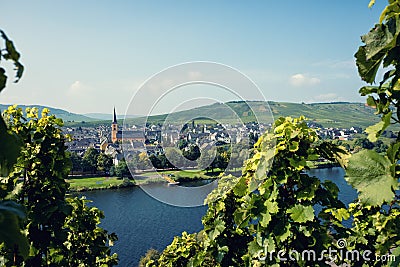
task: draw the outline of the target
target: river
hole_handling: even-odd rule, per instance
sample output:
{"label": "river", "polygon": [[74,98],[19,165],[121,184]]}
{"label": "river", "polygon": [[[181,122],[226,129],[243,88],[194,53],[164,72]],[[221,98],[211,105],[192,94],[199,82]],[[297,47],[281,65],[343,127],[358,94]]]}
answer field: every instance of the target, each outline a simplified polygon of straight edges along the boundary
{"label": "river", "polygon": [[[137,266],[141,256],[145,254],[148,249],[153,248],[161,251],[172,241],[174,236],[179,235],[184,231],[191,233],[198,231],[202,229],[201,219],[207,210],[205,206],[190,208],[177,207],[162,203],[149,196],[139,187],[114,190],[107,190],[86,192],[82,193],[89,199],[94,201],[92,204],[104,211],[105,217],[100,225],[109,231],[117,234],[119,239],[111,249],[119,255],[120,262],[119,266]],[[348,185],[344,179],[344,171],[340,168],[330,168],[328,169],[315,169],[310,171],[310,174],[317,176],[322,180],[329,179],[336,183],[341,190],[338,197],[345,203],[351,202],[356,196],[355,190]],[[169,194],[171,188],[165,185],[153,185],[159,193]]]}

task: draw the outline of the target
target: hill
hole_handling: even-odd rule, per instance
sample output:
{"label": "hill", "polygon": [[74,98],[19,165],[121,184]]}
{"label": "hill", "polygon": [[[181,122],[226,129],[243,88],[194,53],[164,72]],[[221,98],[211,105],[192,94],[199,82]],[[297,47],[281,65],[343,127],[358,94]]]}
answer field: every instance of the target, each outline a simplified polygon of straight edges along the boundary
{"label": "hill", "polygon": [[[365,128],[379,121],[379,118],[374,114],[374,110],[362,103],[339,102],[327,103],[319,103],[305,104],[282,102],[277,102],[269,101],[268,103],[274,119],[283,116],[297,117],[303,115],[307,118],[325,127],[349,128],[355,126]],[[197,117],[204,117],[204,113],[222,123],[231,123],[235,121],[229,118],[229,111],[222,103],[213,104],[171,114],[169,120],[176,122],[182,123]],[[235,102],[225,103],[237,113],[242,121],[247,122],[256,120],[249,107],[245,102]],[[250,101],[252,108],[257,110],[262,114],[259,119],[262,121],[271,121],[270,117],[267,111],[262,112],[265,107],[265,103],[260,101]],[[149,123],[162,123],[168,115],[166,113],[161,115],[151,116],[147,119]],[[145,118],[128,119],[127,123],[143,123]]]}
{"label": "hill", "polygon": [[[362,103],[339,102],[327,103],[316,103],[306,104],[283,102],[277,102],[269,101],[268,104],[274,118],[285,116],[297,117],[303,115],[309,119],[325,127],[349,128],[355,126],[365,128],[379,121],[378,116],[374,115],[374,110]],[[256,119],[249,105],[259,114],[259,121],[267,122],[271,122],[271,117],[265,102],[257,101],[250,101],[248,106],[244,101],[234,101],[223,104],[221,103],[216,103],[170,114],[165,114],[147,117],[148,122],[154,124],[164,122],[166,118],[175,123],[185,123],[197,117],[196,121],[210,121],[206,118],[213,118],[222,123],[234,123],[235,121],[231,114],[229,108],[235,111],[238,115],[241,121],[246,122],[256,121]],[[98,125],[111,123],[111,114],[99,114],[93,113],[84,115],[72,113],[65,110],[49,107],[52,113],[58,117],[63,119],[66,126],[84,126],[93,127]],[[145,117],[128,118],[126,123],[131,124],[140,124],[145,121]],[[5,109],[9,106],[0,104],[0,111]],[[28,107],[32,107],[35,105],[19,105],[23,108]],[[40,111],[45,107],[37,105]],[[120,115],[120,118],[125,116]]]}
{"label": "hill", "polygon": [[[49,107],[38,105],[17,105],[20,107],[24,110],[25,108],[30,107],[35,107],[39,108],[39,113],[44,109],[42,108],[46,108],[50,109],[51,113],[52,114],[53,114],[57,117],[63,119],[64,122],[79,122],[86,121],[84,122],[96,121],[96,119],[86,116],[74,113],[69,112],[65,110],[56,108]],[[0,109],[1,111],[7,109],[9,105],[0,104]]]}

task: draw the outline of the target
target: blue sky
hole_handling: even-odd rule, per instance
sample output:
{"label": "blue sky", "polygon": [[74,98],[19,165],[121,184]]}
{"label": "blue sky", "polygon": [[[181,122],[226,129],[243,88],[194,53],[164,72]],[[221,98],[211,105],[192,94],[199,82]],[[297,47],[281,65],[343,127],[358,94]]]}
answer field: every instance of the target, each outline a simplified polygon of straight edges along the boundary
{"label": "blue sky", "polygon": [[[380,0],[372,9],[368,9],[369,0],[351,0],[324,1],[318,0],[296,1],[99,1],[5,1],[1,6],[0,28],[4,30],[15,43],[22,55],[22,61],[27,69],[19,84],[10,84],[0,95],[0,103],[38,104],[61,108],[80,113],[97,112],[111,113],[114,104],[119,112],[125,111],[134,93],[147,78],[169,66],[191,61],[214,61],[234,67],[253,79],[268,100],[298,102],[363,101],[357,92],[363,84],[357,74],[353,56],[361,42],[359,37],[368,32],[378,19],[386,1]],[[159,112],[169,112],[161,107]]]}

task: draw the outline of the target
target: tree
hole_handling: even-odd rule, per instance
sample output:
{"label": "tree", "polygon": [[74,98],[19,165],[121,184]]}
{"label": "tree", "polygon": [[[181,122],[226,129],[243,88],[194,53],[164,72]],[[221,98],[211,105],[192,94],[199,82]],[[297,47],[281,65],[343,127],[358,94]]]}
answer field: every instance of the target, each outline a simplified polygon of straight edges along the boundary
{"label": "tree", "polygon": [[360,146],[362,148],[368,149],[372,149],[374,148],[374,144],[366,138],[359,138],[354,142],[354,146]]}
{"label": "tree", "polygon": [[83,157],[83,164],[85,168],[89,170],[93,173],[96,173],[97,167],[97,159],[99,155],[99,151],[94,148],[88,148],[85,153]]}
{"label": "tree", "polygon": [[72,166],[71,171],[73,175],[74,170],[75,171],[82,171],[83,166],[83,162],[82,157],[77,154],[76,152],[72,152],[70,155],[70,158]]}
{"label": "tree", "polygon": [[160,154],[158,155],[158,159],[160,162],[161,168],[165,168],[164,169],[168,168],[172,168],[173,166],[168,160],[165,154]]}
{"label": "tree", "polygon": [[192,161],[193,161],[197,160],[200,156],[201,155],[199,147],[196,145],[190,144],[192,145],[190,145],[183,149],[183,153],[182,153],[184,157]]}
{"label": "tree", "polygon": [[121,179],[127,176],[128,177],[130,177],[130,172],[125,160],[121,160],[115,168],[115,175],[121,178]]}
{"label": "tree", "polygon": [[175,168],[179,169],[183,168],[183,165],[182,156],[179,150],[180,149],[178,149],[174,147],[169,147],[165,148],[165,155],[168,160],[174,169]]}
{"label": "tree", "polygon": [[[117,254],[112,255],[108,243],[116,240],[116,236],[97,226],[104,215],[98,209],[86,207],[85,202],[67,195],[69,185],[65,180],[69,174],[71,161],[65,145],[65,138],[61,131],[62,121],[49,113],[49,109],[43,109],[40,118],[37,108],[27,108],[24,116],[22,109],[14,106],[9,108],[3,113],[11,131],[18,136],[23,143],[20,154],[7,179],[14,187],[13,199],[26,208],[27,212],[27,221],[22,225],[29,241],[29,257],[25,260],[14,252],[21,252],[19,246],[13,253],[6,249],[1,249],[0,253],[4,258],[5,266],[76,266],[80,265],[93,266],[110,266],[117,263]],[[84,246],[90,248],[90,253],[82,258],[77,258]],[[18,178],[23,177],[22,183],[18,185]]]}
{"label": "tree", "polygon": [[213,171],[214,165],[212,164],[216,153],[216,149],[215,148],[211,148],[213,149],[203,151],[203,153],[201,153],[201,155],[198,161],[198,168],[208,171],[211,170]]}
{"label": "tree", "polygon": [[216,156],[213,162],[212,163],[213,168],[218,168],[222,170],[226,169],[228,165],[230,158],[230,153],[227,152],[225,147],[221,146],[219,147],[217,147],[217,151]]}
{"label": "tree", "polygon": [[157,169],[162,169],[163,167],[161,162],[157,156],[153,154],[152,153],[149,157],[149,159],[154,167]]}
{"label": "tree", "polygon": [[137,166],[136,166],[138,170],[146,170],[150,168],[151,168],[151,162],[146,152],[142,152],[138,154],[137,162]]}
{"label": "tree", "polygon": [[182,150],[188,146],[189,144],[187,140],[185,139],[180,139],[178,142],[177,147],[181,150]]}
{"label": "tree", "polygon": [[113,166],[113,161],[112,157],[103,153],[100,153],[97,158],[97,169],[100,171],[105,172],[109,172],[111,167]]}

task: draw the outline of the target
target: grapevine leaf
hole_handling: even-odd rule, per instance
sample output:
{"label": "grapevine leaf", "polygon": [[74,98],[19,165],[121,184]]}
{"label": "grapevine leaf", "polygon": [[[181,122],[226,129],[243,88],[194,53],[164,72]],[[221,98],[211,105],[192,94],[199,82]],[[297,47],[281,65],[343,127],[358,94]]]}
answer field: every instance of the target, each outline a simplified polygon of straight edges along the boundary
{"label": "grapevine leaf", "polygon": [[375,4],[375,0],[371,0],[368,6],[368,8],[373,8],[371,7]]}
{"label": "grapevine leaf", "polygon": [[0,141],[1,139],[0,146],[0,176],[6,176],[10,168],[15,164],[20,151],[19,143],[17,138],[13,134],[8,133],[6,124],[0,115]]}
{"label": "grapevine leaf", "polygon": [[394,261],[390,261],[388,265],[389,266],[391,267],[400,266],[400,246],[398,247],[394,249],[393,248],[392,255],[395,256],[395,260]]}
{"label": "grapevine leaf", "polygon": [[262,227],[266,227],[268,226],[270,221],[271,221],[271,215],[267,212],[263,213],[261,213],[262,220],[261,218],[260,223]]}
{"label": "grapevine leaf", "polygon": [[397,188],[397,178],[392,177],[390,169],[391,163],[389,159],[385,156],[381,156],[377,152],[370,150],[364,150],[355,154],[350,158],[348,167],[346,171],[346,181],[356,189],[359,193],[359,197],[361,201],[367,204],[375,206],[376,205],[380,205],[385,202],[393,199],[394,195],[393,188]]}
{"label": "grapevine leaf", "polygon": [[368,83],[372,84],[374,82],[376,74],[378,70],[385,55],[385,52],[381,52],[376,55],[370,59],[367,59],[366,51],[365,46],[361,46],[355,55],[359,74],[362,79]]}
{"label": "grapevine leaf", "polygon": [[12,201],[4,201],[0,203],[0,240],[5,243],[6,247],[13,249],[17,247],[20,254],[25,258],[28,256],[29,245],[27,239],[21,232],[19,226],[20,220],[25,218],[25,214],[21,206]]}
{"label": "grapevine leaf", "polygon": [[376,142],[381,133],[390,125],[390,121],[392,114],[391,110],[390,112],[386,114],[383,116],[381,121],[374,125],[367,127],[365,131],[368,133],[368,139],[372,142]]}
{"label": "grapevine leaf", "polygon": [[224,231],[225,227],[225,222],[219,219],[218,218],[215,222],[215,225],[214,230],[212,230],[209,234],[210,239],[213,240],[217,237]]}
{"label": "grapevine leaf", "polygon": [[332,214],[337,220],[342,221],[343,219],[346,220],[350,218],[350,214],[348,210],[344,208],[340,208],[338,209],[327,209],[326,212],[331,212]]}
{"label": "grapevine leaf", "polygon": [[273,214],[277,213],[279,209],[278,204],[278,203],[274,201],[266,200],[264,203],[265,206],[268,212]]}
{"label": "grapevine leaf", "polygon": [[6,87],[7,77],[5,73],[5,72],[4,68],[0,68],[0,92]]}
{"label": "grapevine leaf", "polygon": [[243,177],[239,179],[239,180],[233,189],[233,191],[237,196],[241,196],[245,195],[247,188],[246,180]]}
{"label": "grapevine leaf", "polygon": [[291,208],[287,211],[290,215],[291,219],[292,219],[296,222],[303,223],[308,221],[312,221],[314,218],[314,211],[313,207],[309,205],[307,206],[296,204],[295,206]]}

